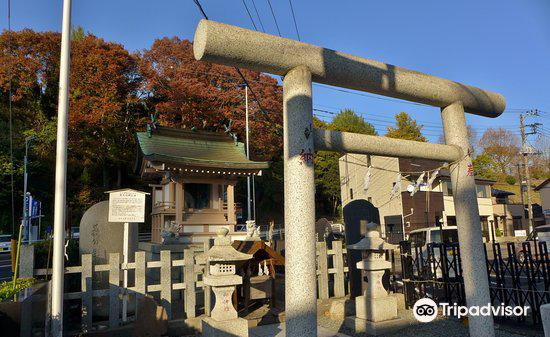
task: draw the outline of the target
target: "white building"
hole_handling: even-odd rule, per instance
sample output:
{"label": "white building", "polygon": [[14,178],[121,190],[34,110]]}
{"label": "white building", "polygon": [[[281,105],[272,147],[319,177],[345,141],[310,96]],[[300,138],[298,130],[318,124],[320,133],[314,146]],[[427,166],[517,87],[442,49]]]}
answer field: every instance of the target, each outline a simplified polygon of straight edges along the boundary
{"label": "white building", "polygon": [[[438,226],[441,222],[445,225],[457,225],[450,175],[447,170],[441,169],[429,188],[426,183],[430,177],[426,171],[434,170],[444,164],[430,160],[395,158],[362,155],[348,154],[340,158],[339,164],[341,183],[341,195],[343,207],[353,199],[364,199],[370,202],[379,209],[382,233],[389,241],[396,242],[407,237],[411,230],[432,226]],[[511,235],[512,226],[511,219],[507,222],[509,213],[495,214],[493,204],[497,203],[491,192],[492,180],[476,177],[476,186],[480,219],[485,238],[490,239],[492,231],[492,224],[503,233]],[[426,172],[423,181],[418,190],[411,197],[411,191],[422,172]],[[397,192],[392,194],[398,172],[401,172],[400,187]],[[365,178],[370,166],[370,179]]]}

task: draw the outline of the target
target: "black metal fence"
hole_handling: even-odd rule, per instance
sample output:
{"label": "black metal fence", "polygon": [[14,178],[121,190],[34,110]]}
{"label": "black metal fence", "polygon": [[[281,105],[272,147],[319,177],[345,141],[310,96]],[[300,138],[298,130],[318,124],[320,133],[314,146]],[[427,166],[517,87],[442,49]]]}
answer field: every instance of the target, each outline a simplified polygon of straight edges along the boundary
{"label": "black metal fence", "polygon": [[[530,322],[536,324],[540,323],[540,314],[539,309],[542,304],[550,303],[550,264],[546,242],[537,242],[529,241],[518,244],[512,242],[506,243],[492,243],[485,251],[490,288],[491,299],[493,306],[529,306]],[[463,276],[458,243],[431,243],[424,247],[412,247],[408,241],[400,242],[403,290],[407,307],[412,307],[417,300],[428,296],[438,303],[448,303],[462,305],[466,305],[463,280]],[[514,317],[518,322],[526,321],[527,316]],[[512,317],[494,317],[503,321]]]}

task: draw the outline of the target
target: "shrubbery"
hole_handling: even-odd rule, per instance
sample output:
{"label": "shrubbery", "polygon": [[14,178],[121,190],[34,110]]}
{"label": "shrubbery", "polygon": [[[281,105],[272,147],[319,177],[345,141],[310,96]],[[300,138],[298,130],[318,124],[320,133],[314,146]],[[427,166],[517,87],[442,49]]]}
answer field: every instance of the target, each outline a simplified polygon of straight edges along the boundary
{"label": "shrubbery", "polygon": [[15,290],[12,281],[7,281],[0,284],[0,302],[9,301],[13,300],[15,294],[24,289],[28,287],[33,285],[36,281],[32,278],[18,278],[16,281]]}

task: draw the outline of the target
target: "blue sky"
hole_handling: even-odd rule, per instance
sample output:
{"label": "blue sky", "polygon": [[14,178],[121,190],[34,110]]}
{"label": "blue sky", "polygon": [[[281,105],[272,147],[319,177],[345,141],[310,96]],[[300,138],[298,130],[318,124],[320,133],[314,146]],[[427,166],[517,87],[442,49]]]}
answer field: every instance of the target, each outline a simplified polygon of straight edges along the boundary
{"label": "blue sky", "polygon": [[[450,1],[435,0],[333,1],[310,1],[292,0],[302,41],[428,73],[501,93],[506,97],[508,110],[496,120],[469,115],[468,120],[480,134],[489,127],[506,127],[518,132],[518,113],[525,109],[539,109],[543,111],[541,118],[531,120],[550,124],[550,3],[546,0],[472,0]],[[97,0],[91,1],[73,0],[73,25],[79,25],[98,36],[124,44],[131,52],[149,47],[154,39],[165,36],[175,36],[192,39],[196,25],[201,17],[192,0],[143,1],[139,0]],[[349,93],[333,90],[324,86],[314,86],[314,108],[335,112],[342,108],[351,108],[362,114],[383,134],[397,112],[406,111],[426,127],[422,131],[434,142],[442,132],[439,111],[435,108],[415,105],[399,101],[382,99],[378,96]],[[62,0],[12,0],[12,27],[17,30],[28,27],[37,30],[60,30]],[[242,0],[202,0],[203,6],[210,19],[253,29]],[[283,37],[296,38],[288,0],[270,0]],[[267,0],[254,0],[266,32],[278,34]],[[7,29],[7,0],[3,0],[1,12],[0,29]],[[260,24],[251,0],[246,1],[259,28]],[[332,117],[328,113],[318,112],[321,118],[327,120]],[[545,133],[550,135],[550,127],[546,126]]]}

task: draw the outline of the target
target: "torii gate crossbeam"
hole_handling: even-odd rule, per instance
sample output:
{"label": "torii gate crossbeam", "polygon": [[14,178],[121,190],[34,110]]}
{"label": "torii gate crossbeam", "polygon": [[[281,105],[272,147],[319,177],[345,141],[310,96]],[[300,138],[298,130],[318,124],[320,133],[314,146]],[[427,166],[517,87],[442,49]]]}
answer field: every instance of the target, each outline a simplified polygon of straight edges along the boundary
{"label": "torii gate crossbeam", "polygon": [[[314,145],[328,150],[453,161],[450,169],[456,214],[467,305],[480,307],[491,303],[476,192],[466,128],[465,112],[488,117],[498,117],[505,109],[505,99],[499,94],[426,74],[296,41],[202,19],[197,28],[194,41],[194,53],[196,59],[275,74],[283,76],[284,164],[286,255],[285,286],[286,336],[317,336],[315,248],[314,180],[313,161]],[[413,101],[441,108],[446,145],[432,144],[387,139],[312,129],[312,81]],[[478,337],[495,337],[492,316],[469,317],[470,336]]]}

